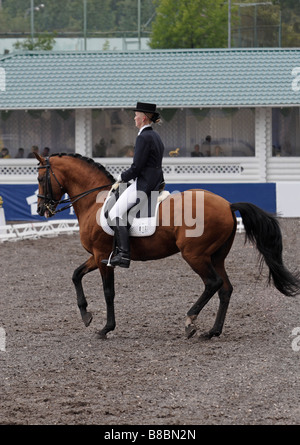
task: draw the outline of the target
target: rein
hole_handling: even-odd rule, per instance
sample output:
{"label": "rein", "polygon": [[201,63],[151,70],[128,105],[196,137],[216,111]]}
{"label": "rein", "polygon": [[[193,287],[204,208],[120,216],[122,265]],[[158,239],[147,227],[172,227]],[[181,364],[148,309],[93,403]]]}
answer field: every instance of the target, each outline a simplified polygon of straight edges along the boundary
{"label": "rein", "polygon": [[[55,200],[53,196],[53,192],[52,187],[50,173],[52,174],[60,188],[63,193],[67,193],[63,187],[58,180],[52,169],[49,158],[47,156],[46,161],[46,165],[42,165],[37,167],[39,169],[46,168],[45,187],[45,191],[44,195],[40,194],[36,195],[40,198],[44,199],[44,204],[47,209],[52,216],[63,211],[68,209],[74,205],[77,201],[93,192],[109,187],[113,185],[113,183],[111,183],[88,190],[72,197],[67,198],[62,200]],[[61,204],[68,204],[58,210],[54,210],[50,207],[59,205]]]}

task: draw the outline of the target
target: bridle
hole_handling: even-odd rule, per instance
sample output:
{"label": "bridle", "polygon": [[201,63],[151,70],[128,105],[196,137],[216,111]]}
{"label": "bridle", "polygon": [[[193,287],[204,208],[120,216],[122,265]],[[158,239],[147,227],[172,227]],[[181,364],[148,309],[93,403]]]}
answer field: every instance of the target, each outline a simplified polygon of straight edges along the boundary
{"label": "bridle", "polygon": [[[44,194],[38,194],[37,197],[44,200],[44,206],[47,210],[49,212],[49,216],[53,216],[73,206],[75,202],[84,197],[95,191],[98,191],[105,188],[109,187],[114,184],[111,183],[91,189],[69,198],[58,200],[54,198],[51,180],[51,175],[53,176],[61,191],[65,195],[66,191],[57,178],[54,172],[50,163],[49,157],[46,157],[46,165],[40,165],[36,168],[41,169],[45,168],[46,170],[45,177]],[[56,211],[56,207],[61,204],[66,204],[65,206],[57,210]]]}

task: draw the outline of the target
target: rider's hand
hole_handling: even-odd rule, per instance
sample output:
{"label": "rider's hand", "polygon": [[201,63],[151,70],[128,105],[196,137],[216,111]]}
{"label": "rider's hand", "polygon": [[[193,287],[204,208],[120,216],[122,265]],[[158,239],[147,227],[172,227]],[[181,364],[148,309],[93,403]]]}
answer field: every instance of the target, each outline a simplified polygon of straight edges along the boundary
{"label": "rider's hand", "polygon": [[118,189],[120,182],[122,182],[121,174],[119,174],[119,175],[116,182],[113,184],[112,189],[113,191],[114,189],[114,191]]}
{"label": "rider's hand", "polygon": [[120,182],[118,182],[118,181],[114,183],[111,189],[114,191],[118,189]]}

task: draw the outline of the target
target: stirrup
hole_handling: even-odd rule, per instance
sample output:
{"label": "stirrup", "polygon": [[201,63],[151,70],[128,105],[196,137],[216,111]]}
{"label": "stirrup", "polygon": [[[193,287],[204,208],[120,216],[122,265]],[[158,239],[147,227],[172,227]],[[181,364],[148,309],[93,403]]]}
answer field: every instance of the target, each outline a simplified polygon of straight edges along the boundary
{"label": "stirrup", "polygon": [[124,257],[122,252],[118,252],[112,259],[112,263],[111,266],[113,267],[118,266],[124,268],[129,268],[130,264],[130,258],[126,253]]}
{"label": "stirrup", "polygon": [[105,264],[106,266],[114,268],[115,266],[111,264],[111,260],[114,253],[114,252],[113,250],[109,256],[108,260],[105,260],[107,259],[101,261],[101,263]]}

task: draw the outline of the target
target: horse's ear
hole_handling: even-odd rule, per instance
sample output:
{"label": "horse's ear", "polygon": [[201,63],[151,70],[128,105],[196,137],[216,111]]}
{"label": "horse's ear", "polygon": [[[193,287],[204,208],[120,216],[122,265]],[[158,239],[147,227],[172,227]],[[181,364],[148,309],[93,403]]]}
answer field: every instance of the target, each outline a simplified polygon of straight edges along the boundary
{"label": "horse's ear", "polygon": [[35,152],[34,153],[34,154],[37,160],[38,160],[41,165],[45,165],[46,162],[44,157]]}

